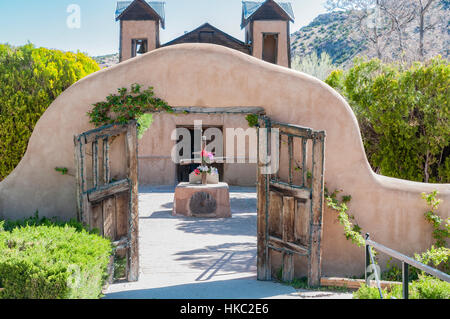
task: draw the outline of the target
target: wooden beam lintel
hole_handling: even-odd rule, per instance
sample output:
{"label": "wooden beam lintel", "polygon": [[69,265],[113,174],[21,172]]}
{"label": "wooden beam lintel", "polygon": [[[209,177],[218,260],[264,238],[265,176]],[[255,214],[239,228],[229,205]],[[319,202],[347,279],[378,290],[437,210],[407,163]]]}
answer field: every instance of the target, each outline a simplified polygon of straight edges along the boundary
{"label": "wooden beam lintel", "polygon": [[128,179],[125,179],[120,181],[105,185],[102,186],[96,189],[91,190],[87,192],[87,194],[89,202],[93,203],[98,202],[104,199],[105,198],[122,192],[129,191],[130,187],[130,183]]}
{"label": "wooden beam lintel", "polygon": [[268,244],[271,248],[285,252],[294,254],[303,255],[301,256],[309,255],[309,250],[305,247],[291,243],[287,242],[285,242],[281,239],[277,238],[278,237],[269,236]]}

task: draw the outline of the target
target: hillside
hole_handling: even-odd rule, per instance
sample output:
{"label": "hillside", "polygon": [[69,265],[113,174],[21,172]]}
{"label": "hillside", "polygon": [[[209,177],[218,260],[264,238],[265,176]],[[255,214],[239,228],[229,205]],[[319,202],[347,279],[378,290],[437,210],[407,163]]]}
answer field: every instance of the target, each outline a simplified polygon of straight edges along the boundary
{"label": "hillside", "polygon": [[[348,12],[337,11],[323,14],[317,17],[309,24],[291,35],[291,52],[293,57],[297,55],[303,57],[315,52],[319,55],[324,52],[328,53],[332,59],[335,65],[348,66],[354,58],[359,55],[366,55],[370,57],[374,56],[368,41],[358,30],[358,23],[354,16]],[[442,6],[439,8],[435,8],[431,14],[436,23],[433,28],[427,30],[425,42],[427,57],[431,57],[439,54],[447,58],[449,57],[450,36],[449,19],[450,1],[441,1]],[[414,54],[413,51],[418,49],[418,34],[416,22],[412,22],[409,27],[405,29],[404,41],[409,50],[408,54]],[[388,55],[397,50],[396,43],[396,34],[393,32],[390,38],[383,39],[386,43],[385,51]]]}
{"label": "hillside", "polygon": [[91,57],[99,64],[100,68],[102,68],[109,67],[118,63],[119,63],[119,54],[117,53],[113,54]]}
{"label": "hillside", "polygon": [[357,55],[367,49],[367,42],[363,40],[356,41],[353,33],[357,28],[356,23],[350,18],[348,13],[344,12],[332,12],[330,13],[322,14],[317,17],[307,26],[303,27],[298,31],[291,35],[291,48],[292,56],[298,55],[301,57],[306,56],[315,51],[320,56],[322,52],[328,53],[332,59],[334,64],[340,65],[350,60]]}

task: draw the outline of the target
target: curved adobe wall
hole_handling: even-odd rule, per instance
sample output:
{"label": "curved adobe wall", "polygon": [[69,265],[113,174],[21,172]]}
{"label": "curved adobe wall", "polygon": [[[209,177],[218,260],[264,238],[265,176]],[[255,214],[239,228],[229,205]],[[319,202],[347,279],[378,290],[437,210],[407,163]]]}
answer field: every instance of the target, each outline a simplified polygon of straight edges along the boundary
{"label": "curved adobe wall", "polygon": [[[264,107],[268,116],[276,120],[327,131],[326,154],[326,182],[329,189],[341,188],[353,197],[350,209],[363,229],[370,232],[375,240],[409,255],[427,249],[431,243],[431,227],[425,223],[423,214],[427,207],[419,194],[438,189],[444,201],[439,210],[442,217],[448,217],[450,209],[450,185],[437,185],[417,183],[384,177],[373,173],[366,159],[356,118],[348,105],[341,96],[325,84],[314,78],[289,69],[267,63],[239,52],[224,47],[207,44],[185,44],[159,49],[88,76],[72,86],[58,97],[39,120],[30,140],[26,154],[18,166],[0,185],[0,214],[5,218],[19,218],[30,215],[37,209],[41,215],[70,218],[75,216],[75,183],[73,177],[56,173],[54,167],[69,167],[69,173],[74,173],[73,136],[92,128],[86,115],[92,104],[103,99],[118,88],[137,83],[154,86],[156,94],[174,106],[232,107],[259,106]],[[328,275],[362,274],[364,267],[363,249],[355,248],[342,234],[342,226],[338,224],[335,213],[327,208],[324,212],[323,261],[323,274]]]}

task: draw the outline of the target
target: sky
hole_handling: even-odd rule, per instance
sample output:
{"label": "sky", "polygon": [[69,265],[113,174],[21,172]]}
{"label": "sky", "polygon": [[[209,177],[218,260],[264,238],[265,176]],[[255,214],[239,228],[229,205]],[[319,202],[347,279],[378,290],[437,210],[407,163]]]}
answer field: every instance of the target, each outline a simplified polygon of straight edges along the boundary
{"label": "sky", "polygon": [[[119,22],[115,21],[116,0],[0,0],[0,43],[8,43],[12,45],[22,45],[30,42],[39,47],[44,47],[68,51],[81,51],[93,56],[117,53],[119,44]],[[161,43],[167,42],[183,34],[196,28],[206,22],[239,39],[244,41],[244,32],[240,27],[242,8],[242,0],[166,0],[166,29],[161,31]],[[300,28],[308,24],[318,15],[326,12],[324,6],[325,0],[290,0],[295,16],[295,23],[291,23],[291,32],[295,32]],[[73,18],[75,11],[70,10],[72,5],[76,5],[79,9],[79,26]]]}

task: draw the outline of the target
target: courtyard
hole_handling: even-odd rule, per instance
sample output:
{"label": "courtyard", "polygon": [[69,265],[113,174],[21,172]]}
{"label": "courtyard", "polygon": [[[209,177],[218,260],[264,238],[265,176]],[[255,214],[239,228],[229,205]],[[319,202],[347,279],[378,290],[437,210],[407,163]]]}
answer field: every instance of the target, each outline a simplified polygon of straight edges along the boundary
{"label": "courtyard", "polygon": [[257,249],[256,224],[257,220],[256,205],[256,189],[252,187],[230,187],[230,197],[232,218],[215,219],[172,216],[174,186],[141,186],[139,196],[139,243],[141,272],[138,282],[116,282],[108,287],[105,298],[162,299],[236,299],[277,298],[281,299],[304,298],[328,298],[351,299],[351,293],[336,293],[332,292],[297,290],[290,286],[272,281],[256,281],[256,259]]}

